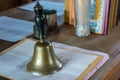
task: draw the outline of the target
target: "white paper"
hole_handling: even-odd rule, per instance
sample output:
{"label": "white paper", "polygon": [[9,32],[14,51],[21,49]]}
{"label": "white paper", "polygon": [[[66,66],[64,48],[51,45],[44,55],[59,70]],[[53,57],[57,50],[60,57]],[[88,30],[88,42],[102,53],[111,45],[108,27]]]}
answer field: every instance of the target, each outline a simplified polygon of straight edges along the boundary
{"label": "white paper", "polygon": [[62,48],[67,50],[74,51],[80,53],[94,54],[103,56],[103,59],[95,66],[93,70],[90,71],[87,75],[84,80],[88,80],[101,66],[109,59],[109,55],[106,53],[101,52],[97,51],[88,50],[76,47],[64,44],[59,43],[57,42],[53,42],[53,45],[56,47]]}
{"label": "white paper", "polygon": [[8,17],[4,16],[1,16],[0,19],[0,39],[8,41],[15,42],[24,38],[27,36],[31,35],[33,32],[33,22],[26,21],[18,19]]}
{"label": "white paper", "polygon": [[[58,17],[59,16],[64,14],[64,3],[53,2],[49,1],[39,1],[41,5],[42,5],[44,9],[49,9],[47,10],[55,9],[57,12]],[[20,9],[29,10],[30,11],[34,11],[34,9],[33,9],[35,5],[35,2],[28,4],[20,7]]]}
{"label": "white paper", "polygon": [[33,54],[33,49],[35,42],[31,40],[27,40],[21,44],[8,52],[7,53],[0,56],[0,66],[3,66],[1,67],[0,68],[0,74],[2,74],[9,77],[14,79],[17,80],[74,80],[83,73],[83,71],[98,57],[95,55],[91,55],[91,52],[87,51],[87,53],[90,53],[88,54],[84,54],[86,53],[84,50],[82,53],[78,52],[65,49],[54,47],[55,52],[58,58],[61,59],[61,60],[63,64],[64,65],[62,69],[54,74],[48,75],[49,76],[44,76],[40,75],[40,76],[33,75],[30,73],[26,71],[26,66],[29,61],[30,61]]}

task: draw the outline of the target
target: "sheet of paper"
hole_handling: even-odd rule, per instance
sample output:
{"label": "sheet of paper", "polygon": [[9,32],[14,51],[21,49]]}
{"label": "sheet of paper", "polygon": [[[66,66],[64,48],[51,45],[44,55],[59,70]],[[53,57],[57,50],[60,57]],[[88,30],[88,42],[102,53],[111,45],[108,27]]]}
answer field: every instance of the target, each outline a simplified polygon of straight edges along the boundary
{"label": "sheet of paper", "polygon": [[[42,5],[44,9],[49,9],[47,10],[55,9],[57,12],[58,17],[59,16],[64,14],[64,3],[53,2],[49,1],[39,1],[41,5]],[[34,9],[33,9],[35,5],[35,2],[28,4],[20,7],[20,9],[29,10],[30,11],[34,11]]]}
{"label": "sheet of paper", "polygon": [[94,54],[103,56],[103,59],[95,66],[93,70],[90,71],[87,75],[84,80],[88,80],[101,66],[109,59],[109,55],[106,53],[101,52],[97,51],[88,50],[76,47],[64,44],[59,43],[57,42],[53,42],[53,45],[56,47],[62,48],[67,50],[74,51],[79,53],[83,53]]}
{"label": "sheet of paper", "polygon": [[86,51],[82,50],[84,52],[78,52],[69,50],[71,48],[67,49],[64,49],[65,44],[63,47],[63,48],[55,47],[57,44],[62,45],[58,43],[53,43],[55,52],[58,58],[61,59],[62,62],[64,66],[63,67],[61,70],[54,74],[53,74],[46,76],[39,75],[39,76],[32,75],[32,74],[26,71],[26,66],[29,61],[30,61],[33,54],[33,49],[35,42],[31,40],[27,40],[21,44],[8,52],[6,52],[6,54],[1,55],[0,58],[0,65],[3,65],[0,68],[0,74],[2,74],[6,76],[10,77],[16,80],[74,80],[79,76],[80,76],[85,69],[97,58],[97,55],[95,55],[87,54],[85,53],[90,53],[92,52],[92,54],[94,53],[92,51]]}
{"label": "sheet of paper", "polygon": [[0,19],[0,39],[8,41],[15,42],[24,38],[27,36],[31,35],[33,32],[33,22],[30,22],[22,20],[17,19],[4,16],[1,16]]}

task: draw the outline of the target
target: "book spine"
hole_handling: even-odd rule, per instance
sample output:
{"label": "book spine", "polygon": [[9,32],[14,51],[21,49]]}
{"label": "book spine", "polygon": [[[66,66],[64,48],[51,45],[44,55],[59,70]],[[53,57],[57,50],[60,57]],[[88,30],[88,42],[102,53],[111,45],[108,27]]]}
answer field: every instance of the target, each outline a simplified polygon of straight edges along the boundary
{"label": "book spine", "polygon": [[100,11],[100,0],[96,0],[96,8],[95,13],[94,20],[98,20],[99,19]]}
{"label": "book spine", "polygon": [[117,17],[116,19],[117,14],[118,4],[118,0],[115,0],[115,6],[113,18],[113,27],[117,26],[116,25],[116,21]]}
{"label": "book spine", "polygon": [[74,10],[74,0],[70,0],[70,12],[69,16],[70,14],[69,19],[69,23],[70,25],[74,25],[75,23],[75,17],[74,13],[75,15]]}
{"label": "book spine", "polygon": [[70,8],[70,4],[69,0],[64,0],[64,21],[65,23],[69,23],[69,18]]}
{"label": "book spine", "polygon": [[110,13],[109,18],[109,22],[108,26],[111,27],[113,27],[113,19],[114,19],[113,15],[114,15],[115,3],[116,0],[111,0],[110,5]]}
{"label": "book spine", "polygon": [[105,13],[104,18],[103,22],[104,20],[103,29],[103,34],[107,34],[108,32],[108,16],[109,4],[109,0],[106,0],[105,4],[105,8],[104,13]]}

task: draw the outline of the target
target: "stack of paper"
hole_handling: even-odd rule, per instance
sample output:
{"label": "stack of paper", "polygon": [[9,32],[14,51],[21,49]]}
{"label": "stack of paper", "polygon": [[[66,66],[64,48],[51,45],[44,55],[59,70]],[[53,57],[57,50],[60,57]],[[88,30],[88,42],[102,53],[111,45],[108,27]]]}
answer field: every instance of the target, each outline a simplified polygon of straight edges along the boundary
{"label": "stack of paper", "polygon": [[[39,1],[39,3],[44,7],[42,8],[50,10],[55,9],[57,12],[58,17],[59,16],[64,14],[64,5],[65,4],[56,2],[46,1]],[[20,7],[20,9],[28,10],[29,11],[34,11],[34,9],[33,9],[35,5],[35,2],[28,4]]]}
{"label": "stack of paper", "polygon": [[26,21],[18,19],[8,17],[4,16],[1,16],[0,19],[0,39],[8,41],[15,42],[24,38],[27,36],[31,35],[33,32],[33,22]]}
{"label": "stack of paper", "polygon": [[26,71],[26,66],[29,61],[30,61],[33,54],[33,50],[35,42],[35,41],[27,39],[28,40],[24,40],[13,46],[7,50],[4,51],[0,54],[4,54],[0,56],[0,65],[3,65],[0,68],[0,74],[14,79],[17,80],[73,80],[77,79],[82,80],[84,79],[85,80],[89,79],[108,59],[110,57],[105,53],[94,51],[93,51],[82,49],[75,47],[59,43],[53,42],[54,49],[57,57],[62,61],[63,65],[64,65],[62,69],[54,74],[48,75],[47,76],[39,75],[40,76],[33,75],[30,73]]}

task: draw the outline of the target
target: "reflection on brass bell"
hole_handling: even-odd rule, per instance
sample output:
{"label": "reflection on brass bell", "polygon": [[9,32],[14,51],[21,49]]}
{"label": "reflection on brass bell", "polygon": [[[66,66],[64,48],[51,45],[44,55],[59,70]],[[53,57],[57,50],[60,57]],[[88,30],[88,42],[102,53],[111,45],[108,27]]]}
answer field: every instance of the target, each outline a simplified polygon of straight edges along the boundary
{"label": "reflection on brass bell", "polygon": [[51,42],[45,41],[41,41],[43,40],[39,41],[35,44],[34,51],[34,53],[32,59],[27,66],[27,69],[28,71],[33,73],[34,74],[39,74],[46,75],[57,72],[58,71],[62,68],[62,64],[57,58],[54,52]]}
{"label": "reflection on brass bell", "polygon": [[37,2],[35,8],[34,6],[35,15],[36,13],[35,20],[35,25],[38,30],[39,34],[39,41],[35,44],[34,48],[34,52],[33,56],[31,60],[27,65],[27,71],[31,72],[31,73],[39,75],[39,74],[42,75],[48,75],[56,72],[60,70],[62,67],[63,66],[61,62],[57,57],[54,52],[54,50],[52,46],[52,43],[51,42],[46,40],[45,37],[46,39],[45,31],[46,33],[45,29],[46,23],[45,24],[46,19],[44,15],[43,14],[43,9],[41,5],[40,6],[39,2]]}

